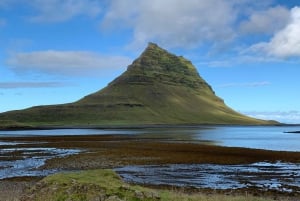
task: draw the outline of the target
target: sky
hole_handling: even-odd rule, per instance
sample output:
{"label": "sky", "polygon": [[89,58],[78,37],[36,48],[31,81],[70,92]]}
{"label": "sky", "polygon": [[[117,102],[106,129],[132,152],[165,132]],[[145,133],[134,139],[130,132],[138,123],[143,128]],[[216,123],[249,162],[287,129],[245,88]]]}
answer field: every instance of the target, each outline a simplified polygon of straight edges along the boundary
{"label": "sky", "polygon": [[300,18],[300,2],[295,0],[190,0],[22,0],[0,0],[0,112],[17,110],[37,105],[59,104],[76,101],[88,94],[98,91],[123,72],[141,53],[150,41],[177,55],[182,55],[193,63],[202,77],[210,84],[218,96],[222,98],[227,105],[240,112],[257,118],[277,120],[286,123],[300,123]]}

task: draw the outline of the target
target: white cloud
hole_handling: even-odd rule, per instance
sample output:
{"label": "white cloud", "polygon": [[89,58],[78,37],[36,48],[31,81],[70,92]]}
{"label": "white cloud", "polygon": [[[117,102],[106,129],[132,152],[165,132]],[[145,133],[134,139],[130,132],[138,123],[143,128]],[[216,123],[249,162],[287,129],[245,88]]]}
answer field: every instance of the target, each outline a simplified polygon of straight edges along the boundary
{"label": "white cloud", "polygon": [[129,58],[121,56],[111,56],[103,55],[91,52],[79,51],[59,51],[50,50],[46,51],[41,51],[25,53],[18,53],[11,55],[11,57],[7,59],[6,63],[15,71],[18,72],[35,71],[45,73],[59,74],[68,75],[94,75],[97,73],[113,70],[125,68],[131,61]]}
{"label": "white cloud", "polygon": [[300,123],[300,111],[285,111],[287,112],[279,111],[246,111],[241,113],[248,115],[252,117],[261,119],[270,120],[275,120],[284,123]]}
{"label": "white cloud", "polygon": [[99,1],[95,0],[33,0],[26,2],[31,6],[37,11],[36,15],[31,17],[30,19],[35,22],[62,22],[70,19],[76,16],[82,15],[86,16],[93,17],[97,16],[100,12],[101,11],[101,7]]}
{"label": "white cloud", "polygon": [[281,58],[285,58],[300,57],[300,7],[294,7],[290,12],[290,19],[287,25],[281,30],[277,32],[269,42],[264,42],[256,44],[251,47],[250,47],[248,51],[258,53],[263,53],[267,55],[268,56]]}
{"label": "white cloud", "polygon": [[133,29],[133,40],[130,46],[137,47],[145,46],[143,45],[150,41],[158,42],[164,46],[171,47],[196,47],[200,44],[206,42],[217,44],[227,43],[227,42],[232,40],[234,36],[234,32],[232,29],[232,25],[236,19],[235,11],[231,1],[215,0],[191,0],[187,1],[177,0],[163,0],[143,1],[129,0],[125,2],[124,0],[112,0],[109,8],[102,23],[102,29],[113,28],[128,27]]}
{"label": "white cloud", "polygon": [[235,87],[258,87],[267,86],[271,84],[271,83],[267,81],[263,81],[261,82],[257,82],[241,83],[231,83],[223,84],[216,87],[222,88]]}
{"label": "white cloud", "polygon": [[255,11],[250,15],[249,20],[242,22],[240,26],[240,30],[242,33],[249,34],[272,34],[277,31],[283,28],[288,22],[290,15],[290,13],[288,9],[282,6],[275,6],[277,7],[272,7],[266,10],[263,10]]}
{"label": "white cloud", "polygon": [[66,86],[69,84],[58,82],[0,82],[0,89],[8,89],[25,88],[53,88]]}

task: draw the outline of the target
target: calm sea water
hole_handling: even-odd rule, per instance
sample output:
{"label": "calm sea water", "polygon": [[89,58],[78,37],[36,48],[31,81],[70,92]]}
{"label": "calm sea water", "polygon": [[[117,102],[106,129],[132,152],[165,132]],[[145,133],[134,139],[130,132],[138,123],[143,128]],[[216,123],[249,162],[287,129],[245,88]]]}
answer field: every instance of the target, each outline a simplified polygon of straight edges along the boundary
{"label": "calm sea water", "polygon": [[240,147],[262,149],[270,150],[291,151],[300,151],[300,134],[294,133],[284,133],[288,131],[300,131],[300,126],[201,126],[197,127],[177,127],[129,129],[65,129],[49,130],[15,131],[0,131],[0,150],[2,145],[15,142],[2,142],[1,137],[14,136],[26,136],[41,135],[45,136],[74,135],[111,135],[115,134],[122,135],[136,135],[140,137],[159,139],[164,140],[194,142],[216,144],[214,145],[233,147]]}
{"label": "calm sea water", "polygon": [[[80,150],[50,148],[44,148],[42,143],[38,146],[30,147],[30,142],[24,149],[19,142],[12,140],[8,142],[1,139],[5,137],[32,136],[54,136],[77,135],[129,135],[136,136],[140,138],[150,138],[165,141],[175,141],[201,143],[207,143],[221,146],[255,148],[259,149],[289,151],[300,151],[300,134],[292,133],[284,133],[290,131],[300,131],[300,126],[200,126],[198,127],[170,127],[127,129],[70,129],[19,131],[0,131],[0,172],[0,179],[19,176],[33,176],[46,175],[60,170],[40,170],[39,167],[43,165],[46,160],[56,157],[62,157],[73,154],[77,154]],[[126,179],[138,182],[150,183],[161,182],[159,179],[165,176],[164,173],[172,173],[162,182],[169,181],[166,183],[177,185],[193,185],[198,182],[205,187],[218,188],[225,188],[244,187],[240,182],[248,178],[252,171],[260,173],[270,180],[270,183],[276,183],[276,189],[287,184],[276,180],[276,176],[281,175],[285,179],[286,173],[283,169],[289,169],[291,185],[300,188],[300,164],[278,164],[269,164],[261,168],[261,164],[249,164],[249,166],[221,166],[210,164],[187,164],[182,166],[178,165],[160,166],[145,166],[141,167],[133,166],[125,167],[118,170],[122,176]],[[268,181],[266,179],[260,180],[259,177],[251,177],[251,180],[257,179],[255,186]],[[215,180],[222,186],[213,186],[212,180],[210,175],[215,175]],[[148,175],[143,175],[139,178],[135,176],[145,170],[150,174]],[[14,160],[8,160],[7,157],[12,156],[17,153],[18,157]],[[236,169],[240,170],[240,175],[237,179],[235,175]],[[192,180],[186,175],[190,173],[196,179]],[[270,171],[275,173],[274,177],[268,177]],[[227,171],[216,174],[217,170],[225,170],[229,170]],[[230,173],[234,173],[231,176],[227,177]],[[286,188],[285,190],[290,190],[293,188]],[[204,180],[209,183],[203,184]],[[152,179],[157,177],[158,180]],[[208,170],[212,170],[210,174]],[[199,175],[198,179],[195,175]],[[233,178],[229,182],[229,178]],[[224,180],[223,184],[220,180]],[[192,181],[189,183],[185,182]]]}

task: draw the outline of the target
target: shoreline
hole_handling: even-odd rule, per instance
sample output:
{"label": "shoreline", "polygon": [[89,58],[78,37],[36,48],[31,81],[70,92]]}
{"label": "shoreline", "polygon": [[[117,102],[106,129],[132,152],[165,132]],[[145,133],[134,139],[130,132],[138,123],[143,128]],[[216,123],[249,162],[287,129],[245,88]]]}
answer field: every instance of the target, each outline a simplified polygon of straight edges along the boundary
{"label": "shoreline", "polygon": [[[19,136],[9,137],[11,136],[0,137],[0,141],[9,142],[13,141],[16,144],[8,145],[2,145],[2,148],[30,148],[35,147],[63,149],[78,149],[83,151],[79,153],[62,158],[56,158],[47,160],[45,165],[51,164],[55,160],[68,161],[71,157],[83,158],[88,156],[93,157],[97,156],[91,153],[97,153],[99,157],[110,157],[108,161],[119,162],[123,161],[127,163],[139,162],[141,165],[156,162],[163,164],[174,163],[182,164],[183,163],[203,163],[226,164],[242,164],[266,161],[271,162],[281,161],[285,162],[300,163],[300,152],[292,151],[279,151],[234,147],[219,146],[206,141],[177,140],[166,138],[155,138],[124,134],[108,134],[106,135],[72,135],[50,136]],[[144,160],[138,160],[139,156]],[[122,160],[121,156],[125,156]]]}
{"label": "shoreline", "polygon": [[276,126],[300,126],[300,124],[287,124],[283,123],[265,124],[214,124],[206,123],[208,124],[203,123],[205,124],[149,124],[117,125],[60,125],[30,126],[15,126],[1,127],[1,124],[0,127],[0,131],[12,131],[33,130],[45,130],[66,129],[136,129],[157,128],[187,128],[212,127],[218,127],[222,126],[235,127],[244,126],[248,127],[271,126],[269,127]]}
{"label": "shoreline", "polygon": [[[35,147],[66,149],[79,149],[83,151],[79,153],[61,158],[57,157],[46,161],[44,165],[39,168],[41,170],[58,169],[61,171],[74,171],[94,169],[111,169],[128,165],[153,165],[176,164],[248,164],[267,161],[274,163],[278,161],[293,163],[300,163],[300,152],[274,151],[255,149],[231,147],[225,147],[207,144],[207,143],[194,143],[182,141],[176,141],[168,139],[157,139],[149,137],[143,137],[132,135],[88,135],[84,136],[29,136],[7,137],[0,137],[1,141],[13,141],[21,144],[15,145],[7,145],[6,148],[17,146],[22,148]],[[16,178],[0,180],[0,186],[7,184],[21,186],[19,189],[8,189],[7,194],[12,194],[13,191],[20,192],[28,187],[34,185],[30,178]],[[242,194],[246,192],[261,196],[269,194],[255,189],[243,189],[238,191],[232,190],[234,192]],[[217,192],[213,189],[200,189],[199,191],[210,193]],[[283,193],[270,191],[269,195],[280,195]],[[284,196],[298,196],[300,194],[288,193]],[[36,177],[31,177],[35,182]],[[224,191],[218,191],[221,193],[227,193]],[[28,142],[23,144],[21,142]]]}

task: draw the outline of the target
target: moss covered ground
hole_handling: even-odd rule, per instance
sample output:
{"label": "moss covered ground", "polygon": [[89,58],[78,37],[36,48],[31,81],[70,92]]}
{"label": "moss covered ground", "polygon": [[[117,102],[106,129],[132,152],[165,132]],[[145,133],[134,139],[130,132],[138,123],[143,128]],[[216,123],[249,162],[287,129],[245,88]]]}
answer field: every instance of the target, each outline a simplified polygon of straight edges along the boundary
{"label": "moss covered ground", "polygon": [[138,186],[124,183],[118,175],[114,171],[106,169],[101,169],[99,170],[92,170],[69,173],[61,173],[52,175],[45,178],[34,186],[23,198],[23,201],[70,201],[68,200],[77,201],[130,201],[138,201],[142,200],[147,201],[154,201],[158,200],[163,201],[266,201],[273,200],[270,198],[262,198],[245,195],[239,196],[216,194],[211,194],[211,195],[200,193],[188,193],[178,190],[161,190]]}

